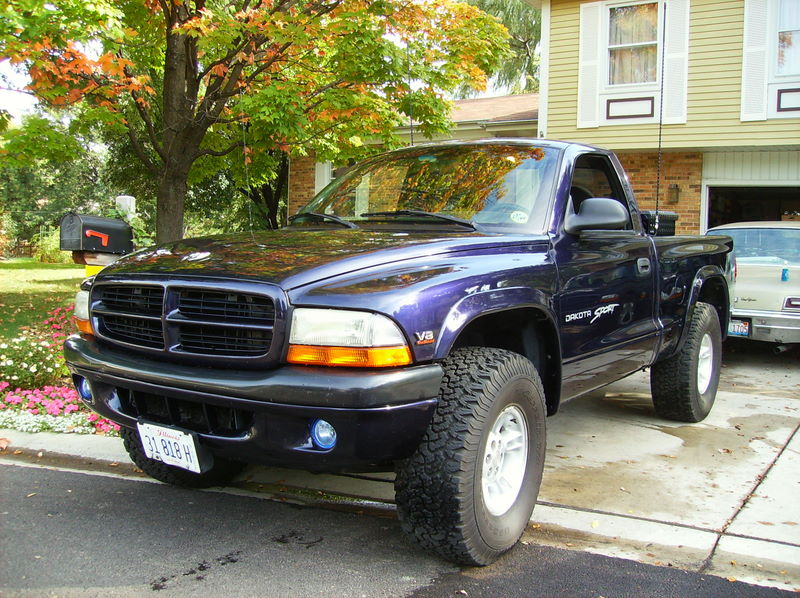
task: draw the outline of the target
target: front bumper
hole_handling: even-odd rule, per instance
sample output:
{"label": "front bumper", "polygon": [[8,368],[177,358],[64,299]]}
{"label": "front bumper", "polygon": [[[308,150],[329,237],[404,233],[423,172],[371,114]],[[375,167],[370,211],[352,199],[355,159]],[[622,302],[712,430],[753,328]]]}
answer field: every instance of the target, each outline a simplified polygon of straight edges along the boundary
{"label": "front bumper", "polygon": [[[237,460],[322,471],[386,469],[395,460],[409,456],[419,444],[435,408],[443,372],[439,365],[433,364],[386,370],[363,370],[288,366],[266,371],[251,371],[192,366],[158,361],[101,345],[92,336],[74,335],[64,343],[65,358],[72,374],[86,378],[92,387],[92,399],[84,402],[93,410],[120,425],[133,428],[140,419],[196,432],[201,446],[216,455]],[[317,419],[325,419],[336,428],[338,439],[335,447],[327,451],[315,448],[310,439],[310,425]]]}
{"label": "front bumper", "polygon": [[754,310],[731,309],[731,319],[750,321],[750,334],[747,338],[754,340],[783,344],[800,343],[800,313],[794,314],[785,312]]}

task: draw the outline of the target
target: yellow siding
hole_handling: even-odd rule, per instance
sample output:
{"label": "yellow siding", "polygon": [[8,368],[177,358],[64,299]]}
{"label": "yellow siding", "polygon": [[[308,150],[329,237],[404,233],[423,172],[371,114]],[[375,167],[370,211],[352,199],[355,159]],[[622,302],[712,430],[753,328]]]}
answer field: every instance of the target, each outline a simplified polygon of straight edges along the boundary
{"label": "yellow siding", "polygon": [[[744,0],[691,0],[689,55],[687,124],[663,126],[663,147],[667,149],[694,149],[732,147],[788,146],[800,144],[800,118],[780,119],[752,122],[740,122],[741,74],[744,8]],[[551,0],[551,34],[547,137],[579,141],[618,150],[639,150],[657,148],[658,125],[614,125],[583,129],[576,127],[578,71],[579,0]]]}

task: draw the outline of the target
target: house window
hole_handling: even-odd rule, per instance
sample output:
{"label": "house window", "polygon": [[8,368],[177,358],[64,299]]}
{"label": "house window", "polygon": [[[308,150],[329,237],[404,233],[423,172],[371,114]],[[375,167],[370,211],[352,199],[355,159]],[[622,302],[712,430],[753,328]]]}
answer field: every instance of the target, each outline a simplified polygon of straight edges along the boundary
{"label": "house window", "polygon": [[800,117],[800,0],[745,0],[745,15],[743,47],[741,121],[755,121],[771,119]]}
{"label": "house window", "polygon": [[653,2],[629,6],[611,7],[609,17],[609,42],[608,46],[609,68],[609,85],[649,83],[655,82],[657,77],[658,37],[658,4]]}
{"label": "house window", "polygon": [[795,75],[800,74],[800,0],[780,0],[780,5],[778,13],[778,28],[777,33],[778,43],[776,75]]}
{"label": "house window", "polygon": [[687,118],[688,61],[690,0],[671,0],[667,3],[639,0],[603,0],[580,4],[579,68],[577,106],[577,127],[584,128],[603,126],[653,124],[661,117],[664,124],[684,124]]}

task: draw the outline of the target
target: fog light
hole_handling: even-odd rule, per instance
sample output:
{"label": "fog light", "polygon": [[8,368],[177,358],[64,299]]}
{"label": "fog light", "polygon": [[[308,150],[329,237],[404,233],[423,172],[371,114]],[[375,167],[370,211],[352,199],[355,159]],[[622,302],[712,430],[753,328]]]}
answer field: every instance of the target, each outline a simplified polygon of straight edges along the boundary
{"label": "fog light", "polygon": [[337,434],[335,428],[328,422],[321,419],[316,419],[311,426],[311,432],[313,444],[318,448],[324,450],[332,449],[335,445],[337,440]]}
{"label": "fog light", "polygon": [[88,380],[83,377],[76,377],[75,385],[79,394],[82,399],[88,402],[93,402],[93,396],[91,387]]}

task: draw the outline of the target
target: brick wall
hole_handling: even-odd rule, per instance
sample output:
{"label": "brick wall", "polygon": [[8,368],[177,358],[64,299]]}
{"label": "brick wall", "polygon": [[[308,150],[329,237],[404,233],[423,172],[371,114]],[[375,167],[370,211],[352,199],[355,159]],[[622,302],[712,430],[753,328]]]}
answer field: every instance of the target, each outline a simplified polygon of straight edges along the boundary
{"label": "brick wall", "polygon": [[[662,174],[660,190],[659,209],[679,213],[676,234],[698,234],[700,230],[700,219],[703,157],[702,153],[691,153],[671,152],[662,154]],[[627,172],[638,203],[641,209],[647,210],[656,208],[655,196],[658,153],[618,153],[618,157]],[[670,203],[668,190],[671,184],[677,184],[680,190],[679,203]]]}
{"label": "brick wall", "polygon": [[315,172],[316,158],[314,153],[310,152],[308,156],[293,157],[290,159],[289,172],[288,197],[288,206],[287,215],[293,215],[315,195]]}

